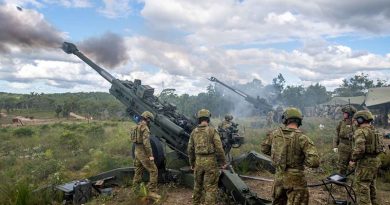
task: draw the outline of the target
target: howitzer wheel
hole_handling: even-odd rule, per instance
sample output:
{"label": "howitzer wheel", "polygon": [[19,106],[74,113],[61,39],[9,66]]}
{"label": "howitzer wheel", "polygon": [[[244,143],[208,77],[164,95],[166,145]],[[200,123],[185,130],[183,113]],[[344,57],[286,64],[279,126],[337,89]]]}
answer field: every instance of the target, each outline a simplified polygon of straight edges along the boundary
{"label": "howitzer wheel", "polygon": [[[153,153],[154,161],[158,169],[164,168],[165,170],[165,158],[163,146],[161,142],[157,137],[153,136],[151,136],[150,139],[150,141]],[[134,160],[135,158],[135,144],[133,144],[132,147],[132,156]]]}

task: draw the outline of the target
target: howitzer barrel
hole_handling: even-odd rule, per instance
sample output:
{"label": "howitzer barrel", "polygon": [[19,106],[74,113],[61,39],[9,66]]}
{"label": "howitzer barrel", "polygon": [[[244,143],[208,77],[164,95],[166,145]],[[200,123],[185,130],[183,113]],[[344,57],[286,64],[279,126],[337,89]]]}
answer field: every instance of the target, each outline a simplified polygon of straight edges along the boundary
{"label": "howitzer barrel", "polygon": [[260,97],[255,98],[249,95],[244,92],[237,89],[235,89],[224,83],[220,81],[216,78],[214,77],[210,77],[210,81],[218,83],[231,90],[241,96],[248,102],[254,105],[255,107],[256,108],[261,110],[268,111],[272,110],[272,106],[268,104],[266,100],[263,98],[258,98]]}
{"label": "howitzer barrel", "polygon": [[214,77],[210,77],[210,79],[209,80],[213,82],[216,82],[222,85],[236,93],[245,98],[249,97],[248,96],[247,94],[239,90],[235,89],[220,81],[216,78]]}
{"label": "howitzer barrel", "polygon": [[73,44],[68,42],[64,42],[62,45],[62,47],[63,51],[69,54],[73,54],[77,56],[91,67],[110,83],[115,79],[111,74],[107,72],[102,68],[93,62],[78,50],[78,48]]}

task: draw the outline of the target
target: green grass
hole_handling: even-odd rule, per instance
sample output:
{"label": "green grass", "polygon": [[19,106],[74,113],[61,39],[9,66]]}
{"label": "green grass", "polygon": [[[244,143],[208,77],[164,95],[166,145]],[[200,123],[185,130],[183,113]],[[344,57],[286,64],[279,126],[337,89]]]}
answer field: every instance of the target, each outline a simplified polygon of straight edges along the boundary
{"label": "green grass", "polygon": [[[8,195],[12,196],[12,204],[17,204],[15,200],[29,201],[33,201],[29,194],[23,195],[19,195],[22,193],[29,193],[24,187],[23,183],[28,182],[28,187],[36,188],[45,186],[49,184],[58,184],[76,179],[84,178],[102,172],[119,167],[129,166],[133,163],[130,154],[130,141],[128,137],[128,130],[135,124],[128,122],[101,122],[88,123],[84,122],[66,123],[57,123],[48,125],[0,128],[0,178],[9,180],[10,184],[17,183],[21,183],[20,187],[14,187],[17,191],[11,193],[7,192],[0,192],[0,199],[9,198]],[[8,189],[8,185],[1,183],[0,190]],[[19,196],[15,196],[18,192]]]}

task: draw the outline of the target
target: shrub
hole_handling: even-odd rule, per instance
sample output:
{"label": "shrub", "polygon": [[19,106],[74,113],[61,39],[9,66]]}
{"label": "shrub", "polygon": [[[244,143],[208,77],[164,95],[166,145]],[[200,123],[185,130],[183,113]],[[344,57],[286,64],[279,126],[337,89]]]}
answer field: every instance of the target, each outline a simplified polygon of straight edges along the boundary
{"label": "shrub", "polygon": [[62,200],[59,194],[55,194],[52,190],[48,189],[42,190],[38,192],[33,192],[34,188],[30,185],[24,180],[15,184],[10,182],[6,179],[1,179],[2,183],[0,185],[0,204],[5,205],[33,205],[48,204],[52,204],[53,200],[61,201]]}
{"label": "shrub", "polygon": [[96,139],[100,139],[104,137],[105,131],[102,125],[98,125],[94,124],[84,129],[86,134],[88,137]]}
{"label": "shrub", "polygon": [[80,146],[81,136],[73,132],[66,131],[60,135],[60,145],[69,150],[77,150]]}
{"label": "shrub", "polygon": [[19,128],[15,130],[14,130],[13,134],[18,137],[30,137],[34,134],[34,130],[31,128],[25,127],[21,127],[23,128]]}

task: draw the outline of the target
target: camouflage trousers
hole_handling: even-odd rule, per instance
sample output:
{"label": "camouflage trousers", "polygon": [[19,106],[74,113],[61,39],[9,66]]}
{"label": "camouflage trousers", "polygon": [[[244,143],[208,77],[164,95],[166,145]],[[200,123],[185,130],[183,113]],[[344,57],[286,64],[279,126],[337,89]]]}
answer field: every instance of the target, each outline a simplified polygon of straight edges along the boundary
{"label": "camouflage trousers", "polygon": [[134,186],[138,186],[142,181],[143,172],[146,170],[148,171],[150,179],[149,180],[148,187],[150,191],[157,191],[158,175],[158,171],[154,161],[149,160],[149,156],[146,156],[145,152],[142,147],[136,147],[135,152],[135,161],[134,159],[135,172],[133,180],[133,184]]}
{"label": "camouflage trousers", "polygon": [[338,146],[338,163],[339,173],[343,175],[346,175],[348,171],[349,162],[351,158],[352,149],[351,145],[340,143]]}
{"label": "camouflage trousers", "polygon": [[275,174],[275,178],[273,188],[273,205],[308,205],[309,199],[309,194],[307,186],[307,182],[304,175],[303,171],[297,170],[291,170],[283,172],[279,171]]}
{"label": "camouflage trousers", "polygon": [[195,160],[194,177],[193,205],[203,204],[208,205],[212,205],[216,204],[217,198],[218,186],[218,182],[220,174],[218,165],[216,159],[215,155],[209,155],[205,156],[201,155],[197,155]]}
{"label": "camouflage trousers", "polygon": [[371,157],[373,158],[364,158],[358,161],[355,172],[355,184],[357,201],[357,205],[380,205],[377,201],[376,194],[376,181],[378,169],[380,165],[380,160],[376,157],[377,158]]}

